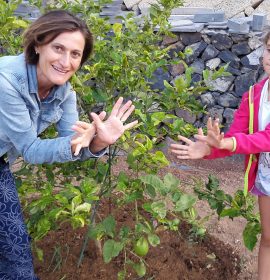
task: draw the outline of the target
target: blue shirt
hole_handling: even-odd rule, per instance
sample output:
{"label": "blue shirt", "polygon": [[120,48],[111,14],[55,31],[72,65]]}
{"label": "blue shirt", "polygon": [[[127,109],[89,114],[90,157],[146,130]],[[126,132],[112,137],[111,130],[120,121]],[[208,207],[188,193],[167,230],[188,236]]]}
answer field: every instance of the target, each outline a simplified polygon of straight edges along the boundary
{"label": "blue shirt", "polygon": [[[88,148],[84,148],[78,156],[73,155],[71,149],[71,139],[74,134],[70,127],[78,120],[78,114],[76,104],[76,95],[68,81],[63,85],[54,87],[47,98],[43,101],[39,100],[38,91],[36,65],[30,65],[25,62],[25,56],[23,54],[16,56],[5,56],[0,58],[0,156],[7,153],[11,165],[20,154],[28,163],[48,163],[73,161],[78,159],[85,160],[91,157],[101,156],[104,152],[95,155],[90,152]],[[55,123],[58,133],[58,137],[54,139],[41,139],[38,137],[46,128]]]}

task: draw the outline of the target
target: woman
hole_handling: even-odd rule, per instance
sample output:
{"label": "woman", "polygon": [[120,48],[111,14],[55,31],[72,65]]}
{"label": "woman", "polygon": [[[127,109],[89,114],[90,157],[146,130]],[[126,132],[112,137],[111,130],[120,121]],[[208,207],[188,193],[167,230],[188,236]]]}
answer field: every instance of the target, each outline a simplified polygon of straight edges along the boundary
{"label": "woman", "polygon": [[[130,101],[122,106],[123,99],[119,98],[107,120],[103,121],[105,117],[105,111],[98,116],[92,112],[93,124],[79,122],[76,107],[76,96],[71,87],[69,80],[72,76],[88,58],[93,48],[93,40],[92,35],[87,26],[82,20],[63,10],[47,12],[33,23],[24,34],[24,53],[17,56],[8,56],[0,58],[0,82],[1,86],[0,103],[0,230],[0,279],[13,279],[24,280],[37,279],[34,273],[30,245],[30,239],[24,224],[14,180],[9,167],[20,154],[25,161],[32,163],[44,163],[63,162],[88,159],[92,157],[98,157],[104,154],[104,150],[108,145],[112,144],[128,129],[134,126],[137,122],[133,122],[126,125],[123,124],[135,108]],[[41,139],[37,136],[52,124],[56,124],[59,136],[55,139]],[[9,164],[5,163],[8,158]]]}
{"label": "woman", "polygon": [[258,196],[259,207],[261,220],[261,236],[258,263],[258,280],[270,280],[270,181],[270,86],[269,82],[270,72],[270,29],[265,34],[264,41],[263,65],[267,78],[252,86],[248,92],[244,94],[239,108],[234,115],[234,120],[228,132],[224,135],[220,132],[218,119],[213,122],[209,119],[207,125],[208,132],[206,137],[199,128],[199,134],[194,136],[198,141],[194,142],[182,136],[178,137],[187,145],[177,144],[171,144],[172,151],[180,159],[195,159],[206,158],[211,159],[228,156],[235,154],[246,154],[245,169],[246,169],[245,178],[245,192],[249,191],[254,195]]}

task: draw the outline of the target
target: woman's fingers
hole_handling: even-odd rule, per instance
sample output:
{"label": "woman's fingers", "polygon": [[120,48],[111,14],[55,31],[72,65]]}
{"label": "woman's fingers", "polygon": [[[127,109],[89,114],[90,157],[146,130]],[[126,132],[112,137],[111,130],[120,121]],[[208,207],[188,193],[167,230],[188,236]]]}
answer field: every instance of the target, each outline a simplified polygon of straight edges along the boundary
{"label": "woman's fingers", "polygon": [[85,131],[85,129],[77,125],[73,125],[71,128],[72,130],[80,134],[83,134]]}
{"label": "woman's fingers", "polygon": [[126,121],[133,111],[134,111],[135,107],[136,106],[133,105],[129,106],[129,107],[120,118],[121,121],[124,122]]}
{"label": "woman's fingers", "polygon": [[105,111],[101,111],[103,112],[99,113],[99,115],[98,115],[100,120],[103,121],[104,120],[106,116],[106,112]]}
{"label": "woman's fingers", "polygon": [[138,124],[138,120],[134,121],[125,125],[124,124],[124,129],[125,131],[132,128],[137,124]]}
{"label": "woman's fingers", "polygon": [[195,139],[203,142],[207,142],[208,138],[208,137],[203,135],[195,134],[194,137]]}
{"label": "woman's fingers", "polygon": [[100,127],[102,125],[102,121],[96,113],[90,113],[91,116],[93,120],[97,127]]}
{"label": "woman's fingers", "polygon": [[77,156],[79,155],[80,149],[81,151],[82,145],[81,144],[77,144],[75,150],[74,155]]}
{"label": "woman's fingers", "polygon": [[123,97],[120,97],[115,104],[112,109],[111,114],[111,115],[116,116],[117,116],[118,113],[121,106],[123,102]]}
{"label": "woman's fingers", "polygon": [[119,108],[117,115],[117,117],[121,119],[122,121],[122,118],[126,111],[128,111],[132,105],[132,101],[131,100],[127,101],[121,108]]}
{"label": "woman's fingers", "polygon": [[191,140],[183,136],[179,135],[178,134],[178,139],[186,143],[186,144],[190,144],[193,142]]}
{"label": "woman's fingers", "polygon": [[71,143],[72,145],[76,145],[82,142],[82,137],[77,137],[73,139],[72,138]]}

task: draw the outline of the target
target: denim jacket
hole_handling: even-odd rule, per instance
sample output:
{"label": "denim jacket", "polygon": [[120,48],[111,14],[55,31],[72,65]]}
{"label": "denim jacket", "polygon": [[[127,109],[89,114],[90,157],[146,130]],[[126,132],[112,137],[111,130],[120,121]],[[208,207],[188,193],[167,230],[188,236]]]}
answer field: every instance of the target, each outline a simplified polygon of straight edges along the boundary
{"label": "denim jacket", "polygon": [[[73,155],[71,149],[71,139],[74,134],[70,127],[78,120],[78,114],[76,106],[76,95],[69,82],[61,86],[55,86],[51,91],[48,97],[42,101],[39,99],[38,92],[36,65],[26,64],[24,54],[16,56],[5,56],[0,58],[0,83],[1,87],[0,96],[0,156],[7,153],[11,165],[20,154],[28,163],[43,163],[64,162],[78,160],[85,160],[91,157],[96,157],[101,156],[104,152],[95,155],[90,152],[88,148],[84,148],[78,156]],[[58,133],[58,137],[54,139],[41,139],[38,137],[46,128],[55,123]]]}

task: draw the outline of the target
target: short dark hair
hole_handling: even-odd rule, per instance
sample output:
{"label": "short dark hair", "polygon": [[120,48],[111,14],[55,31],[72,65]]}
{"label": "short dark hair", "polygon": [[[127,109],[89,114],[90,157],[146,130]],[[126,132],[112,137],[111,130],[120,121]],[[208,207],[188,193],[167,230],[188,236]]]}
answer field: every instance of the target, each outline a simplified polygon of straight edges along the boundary
{"label": "short dark hair", "polygon": [[263,35],[262,37],[264,45],[268,45],[267,44],[270,38],[270,29],[268,25],[267,27],[265,27],[263,31]]}
{"label": "short dark hair", "polygon": [[88,58],[93,50],[93,36],[91,32],[85,22],[76,16],[64,10],[54,10],[46,13],[40,17],[30,25],[23,35],[23,43],[26,62],[30,64],[37,64],[39,57],[37,53],[36,55],[35,47],[48,44],[53,40],[59,35],[64,32],[72,32],[79,31],[83,34],[85,41],[85,45],[81,62],[81,66]]}

